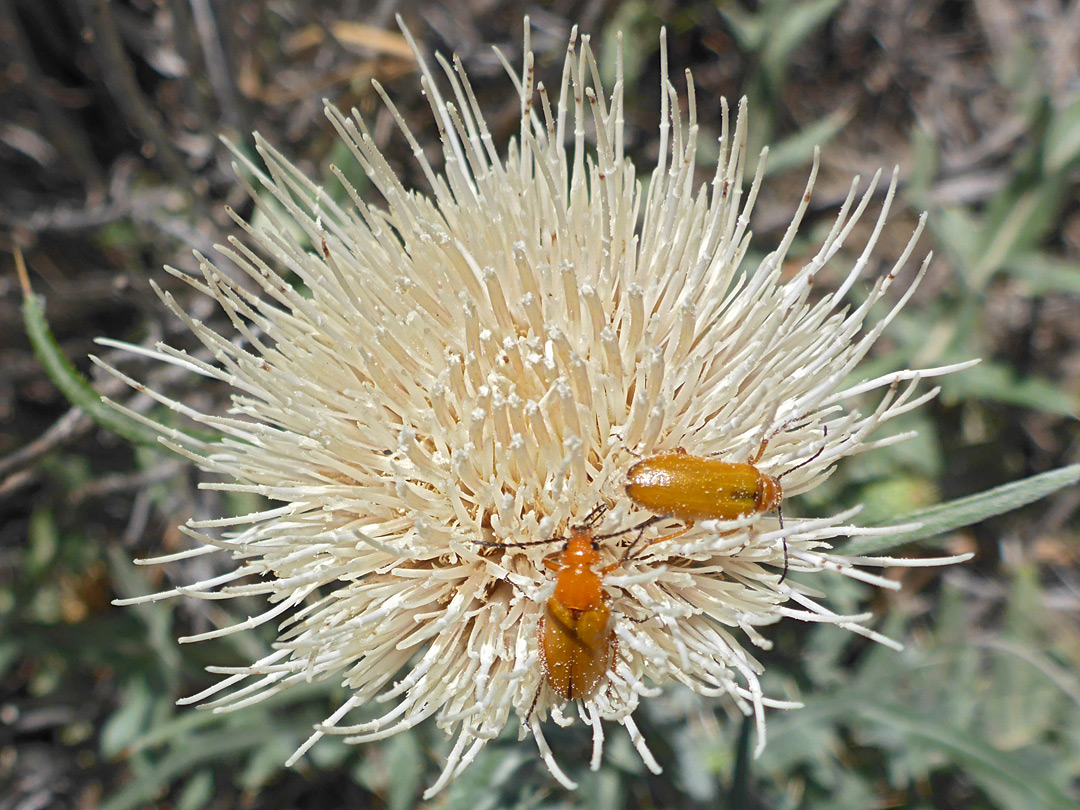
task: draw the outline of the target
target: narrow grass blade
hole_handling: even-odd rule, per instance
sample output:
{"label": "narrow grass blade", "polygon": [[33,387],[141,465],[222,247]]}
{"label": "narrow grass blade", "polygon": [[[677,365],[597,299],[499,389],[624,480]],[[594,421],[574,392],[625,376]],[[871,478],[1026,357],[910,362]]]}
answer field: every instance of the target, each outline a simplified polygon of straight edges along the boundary
{"label": "narrow grass blade", "polygon": [[846,556],[876,553],[909,543],[925,539],[1005,513],[1038,500],[1064,488],[1080,483],[1080,464],[1075,464],[1000,486],[984,492],[913,512],[896,521],[894,525],[917,523],[921,527],[890,536],[858,539],[837,550]]}

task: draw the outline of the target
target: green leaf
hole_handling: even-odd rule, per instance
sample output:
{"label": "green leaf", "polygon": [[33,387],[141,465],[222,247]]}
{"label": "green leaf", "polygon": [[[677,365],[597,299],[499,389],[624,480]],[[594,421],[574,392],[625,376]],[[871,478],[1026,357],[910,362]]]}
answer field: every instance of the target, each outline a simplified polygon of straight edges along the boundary
{"label": "green leaf", "polygon": [[778,174],[810,164],[816,147],[828,142],[841,130],[845,127],[852,117],[853,112],[850,108],[842,107],[822,118],[805,126],[797,132],[770,147],[765,177]]}
{"label": "green leaf", "polygon": [[759,49],[764,38],[766,29],[762,15],[756,15],[734,3],[724,3],[719,5],[718,11],[738,45],[744,51],[753,52]]}
{"label": "green leaf", "polygon": [[134,743],[145,730],[154,700],[146,682],[136,680],[127,685],[120,708],[109,717],[102,730],[100,742],[103,757],[112,759]]}
{"label": "green leaf", "polygon": [[[173,632],[172,608],[165,602],[148,602],[127,608],[131,615],[137,616],[146,628],[146,637],[140,642],[146,644],[162,663],[161,671],[174,686],[180,677],[182,657]],[[145,593],[150,590],[144,573],[131,563],[125,552],[116,546],[110,546],[106,551],[110,578],[119,596],[131,596]]]}
{"label": "green leaf", "polygon": [[[496,751],[490,748],[448,786],[444,794],[440,797],[442,810],[493,810],[499,806],[499,791],[520,777],[518,770],[531,760],[532,756],[524,746],[501,747]],[[526,798],[529,794],[523,793],[520,798]]]}
{"label": "green leaf", "polygon": [[[596,772],[586,771],[579,778],[579,797],[586,800],[577,802],[572,806],[588,808],[588,810],[622,810],[625,806],[625,787],[615,770],[602,769]],[[523,810],[529,810],[530,804],[521,801],[517,806]],[[537,806],[540,802],[533,802]]]}
{"label": "green leaf", "polygon": [[1080,463],[1026,478],[981,493],[910,513],[892,525],[920,523],[920,528],[887,537],[861,538],[844,545],[838,552],[845,555],[860,555],[876,553],[945,533],[1016,509],[1080,482]]}
{"label": "green leaf", "polygon": [[928,227],[933,235],[935,244],[941,245],[951,261],[961,267],[969,265],[975,261],[982,248],[983,235],[979,220],[967,209],[959,207],[951,207],[942,210],[928,220]]}
{"label": "green leaf", "polygon": [[204,769],[195,773],[192,777],[188,779],[180,793],[176,803],[176,810],[200,810],[210,805],[214,795],[214,778],[212,770]]}
{"label": "green leaf", "polygon": [[389,775],[387,805],[388,810],[407,810],[414,806],[424,771],[424,763],[423,754],[415,735],[410,733],[396,734],[387,744],[386,752]]}
{"label": "green leaf", "polygon": [[1045,171],[1052,173],[1066,171],[1080,159],[1080,95],[1070,105],[1052,115],[1046,135],[1045,150]]}
{"label": "green leaf", "polygon": [[750,743],[753,729],[753,722],[751,717],[745,715],[740,722],[740,727],[736,747],[737,753],[728,801],[731,808],[742,808],[749,807],[748,799],[750,792],[752,765],[751,747]]}
{"label": "green leaf", "polygon": [[[1004,748],[1015,750],[1022,746],[1035,746],[1062,726],[1062,681],[1052,677],[1058,666],[1042,647],[1045,643],[1041,629],[1049,617],[1045,608],[1041,574],[1033,564],[1023,562],[1017,566],[1007,597],[1004,632],[974,642],[987,648],[989,657],[987,695],[983,710],[988,737]],[[1063,680],[1076,682],[1070,674]]]}
{"label": "green leaf", "polygon": [[18,663],[21,663],[23,654],[22,645],[16,640],[9,638],[8,640],[0,641],[0,677],[6,676],[9,671]]}
{"label": "green leaf", "polygon": [[266,736],[263,744],[253,749],[243,768],[237,776],[237,782],[245,791],[256,793],[284,770],[284,764],[296,748],[295,739],[290,736],[275,733]]}
{"label": "green leaf", "polygon": [[600,71],[605,87],[612,88],[615,82],[616,72],[617,37],[622,36],[624,87],[631,88],[637,86],[645,69],[652,63],[652,59],[658,48],[660,28],[660,21],[648,4],[639,0],[628,0],[617,6],[608,23],[602,30],[600,45],[597,51]]}
{"label": "green leaf", "polygon": [[330,148],[323,174],[331,179],[327,181],[327,193],[332,200],[340,204],[350,205],[351,197],[339,178],[331,173],[329,167],[334,165],[339,169],[344,180],[362,197],[366,196],[370,185],[368,177],[358,162],[354,159],[348,146],[344,140],[335,139]]}
{"label": "green leaf", "polygon": [[890,706],[879,701],[868,700],[859,705],[858,712],[862,718],[887,725],[904,734],[912,744],[928,745],[942,752],[964,769],[966,773],[990,795],[1009,808],[1040,808],[1044,810],[1076,810],[1076,801],[1064,794],[1057,786],[1035,773],[1019,759],[1002,753],[987,743],[972,736],[968,731],[954,728],[942,723],[938,717],[922,717],[901,706]]}
{"label": "green leaf", "polygon": [[82,409],[96,424],[134,443],[159,447],[157,433],[116,411],[107,404],[86,378],[68,361],[52,333],[45,315],[44,299],[31,291],[20,251],[16,251],[16,264],[24,294],[22,310],[25,330],[34,352],[47,375],[71,404]]}
{"label": "green leaf", "polygon": [[1038,377],[1031,376],[1019,377],[1014,368],[991,361],[985,361],[955,378],[943,381],[943,389],[953,396],[960,390],[965,398],[981,398],[1032,409],[1045,413],[1076,417],[1080,412],[1080,402],[1061,389],[1060,385]]}
{"label": "green leaf", "polygon": [[839,5],[841,0],[811,0],[807,2],[772,4],[770,9],[777,12],[770,21],[774,24],[768,30],[762,55],[762,67],[772,88],[776,89],[780,87],[792,54],[803,41],[830,17]]}
{"label": "green leaf", "polygon": [[1033,298],[1050,293],[1080,293],[1080,264],[1055,258],[1039,253],[1034,253],[1020,256],[1006,264],[1002,269],[1013,278],[1022,282],[1019,292]]}
{"label": "green leaf", "polygon": [[45,575],[56,559],[60,540],[55,518],[52,509],[45,504],[32,511],[27,530],[27,540],[23,566],[23,575],[31,579],[39,579]]}
{"label": "green leaf", "polygon": [[267,730],[258,728],[232,728],[225,733],[189,737],[162,756],[153,759],[150,767],[141,769],[118,791],[99,805],[99,810],[134,810],[145,807],[177,779],[212,765],[218,765],[235,760],[239,755],[256,747],[266,739]]}
{"label": "green leaf", "polygon": [[[934,135],[923,127],[916,127],[912,133],[911,164],[907,180],[906,193],[912,203],[912,208],[923,209],[930,208],[929,192],[939,173],[941,160],[939,143]],[[935,219],[931,219],[931,228]]]}
{"label": "green leaf", "polygon": [[982,224],[980,239],[982,247],[971,267],[966,269],[965,274],[973,289],[982,289],[1003,266],[1041,243],[1059,221],[1067,187],[1063,175],[1036,178],[1028,182],[1018,177],[992,201]]}

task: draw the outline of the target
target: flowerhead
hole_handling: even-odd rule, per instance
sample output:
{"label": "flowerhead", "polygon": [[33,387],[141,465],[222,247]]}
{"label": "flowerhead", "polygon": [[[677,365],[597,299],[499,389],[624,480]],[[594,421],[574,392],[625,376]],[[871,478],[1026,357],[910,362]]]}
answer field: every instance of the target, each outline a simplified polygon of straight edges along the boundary
{"label": "flowerhead", "polygon": [[[663,74],[659,159],[645,184],[624,152],[624,88],[621,75],[605,93],[588,39],[571,36],[561,76],[552,89],[535,80],[527,30],[524,67],[511,75],[520,101],[520,133],[502,149],[494,142],[460,62],[420,63],[423,85],[441,134],[441,157],[431,163],[384,91],[377,86],[428,180],[425,190],[405,188],[380,152],[360,115],[326,112],[382,200],[366,201],[337,173],[352,199],[339,205],[262,139],[256,141],[267,170],[245,160],[265,226],[234,218],[246,236],[218,249],[246,276],[232,277],[201,257],[198,278],[172,271],[217,302],[231,326],[222,333],[190,317],[170,293],[161,297],[207,349],[202,357],[161,344],[148,354],[233,387],[229,414],[205,414],[160,395],[167,406],[221,433],[216,441],[165,429],[165,442],[216,478],[206,487],[259,495],[267,505],[255,513],[187,524],[199,546],[164,560],[216,551],[233,563],[221,575],[143,599],[182,594],[207,599],[263,595],[267,609],[246,622],[188,638],[195,641],[273,622],[280,630],[273,651],[190,699],[229,711],[314,679],[336,679],[351,692],[345,703],[314,730],[293,761],[327,733],[358,742],[382,739],[431,718],[456,740],[434,793],[463,769],[511,721],[533,736],[553,775],[568,784],[542,734],[546,717],[566,724],[575,712],[594,729],[594,768],[601,758],[603,719],[625,725],[647,765],[657,767],[632,719],[640,700],[675,681],[703,695],[724,695],[756,720],[764,744],[763,708],[792,705],[764,696],[751,648],[768,646],[759,629],[786,617],[833,623],[886,643],[856,616],[837,615],[813,594],[813,573],[828,569],[887,586],[853,560],[830,554],[832,540],[870,532],[850,524],[851,512],[810,520],[755,512],[727,520],[656,521],[624,494],[625,472],[640,458],[681,447],[699,456],[753,463],[764,474],[782,478],[785,498],[821,484],[839,459],[903,438],[872,439],[876,428],[934,395],[915,391],[920,380],[955,368],[904,371],[851,385],[858,363],[914,289],[910,284],[883,319],[866,321],[913,252],[922,222],[893,269],[869,280],[858,303],[847,295],[863,278],[893,199],[896,175],[877,204],[878,177],[859,195],[856,180],[818,254],[793,272],[781,270],[811,195],[817,162],[785,235],[759,265],[747,266],[748,217],[763,178],[765,160],[747,162],[745,102],[722,118],[717,165],[703,184],[696,161],[698,132],[691,79],[682,96]],[[542,672],[539,628],[558,576],[544,560],[590,515],[603,564],[603,600],[610,610],[611,662],[596,693],[570,703],[560,698]],[[838,286],[819,293],[814,280],[867,217],[875,224]],[[377,719],[357,723],[349,715],[372,701],[386,709]],[[877,390],[877,406],[863,413],[855,401]]]}

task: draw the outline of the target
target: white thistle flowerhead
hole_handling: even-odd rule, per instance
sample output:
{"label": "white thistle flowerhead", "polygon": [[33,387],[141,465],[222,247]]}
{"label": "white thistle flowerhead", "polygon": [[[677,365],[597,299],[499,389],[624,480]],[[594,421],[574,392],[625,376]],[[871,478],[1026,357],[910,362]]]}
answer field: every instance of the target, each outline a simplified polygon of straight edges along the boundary
{"label": "white thistle flowerhead", "polygon": [[[643,457],[682,447],[697,456],[753,464],[791,496],[819,485],[839,459],[903,437],[871,440],[874,429],[934,395],[913,393],[919,380],[956,367],[902,372],[850,385],[857,364],[915,288],[911,284],[883,320],[864,323],[912,252],[921,224],[897,263],[854,305],[846,296],[863,274],[894,197],[895,172],[862,251],[837,288],[812,297],[815,276],[836,254],[870,206],[879,177],[859,196],[856,180],[819,252],[795,273],[780,272],[811,195],[817,164],[783,238],[757,267],[745,267],[748,216],[763,177],[764,159],[748,179],[745,103],[721,121],[720,154],[710,182],[700,183],[695,162],[698,136],[692,81],[682,102],[663,70],[659,160],[646,185],[625,153],[621,67],[611,95],[604,93],[588,38],[572,36],[555,93],[535,81],[526,25],[525,66],[513,77],[521,102],[520,134],[501,152],[493,141],[461,63],[437,58],[442,77],[420,57],[421,80],[441,135],[442,159],[432,164],[383,90],[376,85],[428,179],[425,192],[403,187],[357,114],[326,113],[383,199],[339,205],[263,140],[256,141],[269,173],[245,163],[263,188],[251,191],[267,221],[219,249],[250,278],[242,284],[200,256],[201,277],[179,276],[217,301],[236,331],[226,336],[191,318],[167,292],[162,298],[207,348],[206,360],[165,345],[141,352],[233,386],[230,415],[204,414],[159,395],[170,408],[220,432],[216,442],[161,427],[167,444],[222,480],[208,487],[262,496],[266,509],[238,517],[188,523],[200,546],[160,561],[218,551],[236,562],[229,572],[146,598],[266,596],[267,610],[246,622],[188,638],[202,640],[273,621],[280,634],[272,652],[189,700],[237,709],[312,679],[337,679],[352,693],[292,758],[329,733],[357,743],[385,738],[430,718],[456,739],[434,793],[460,772],[511,721],[533,736],[553,775],[570,786],[543,737],[543,721],[570,722],[572,709],[594,729],[594,768],[600,763],[603,719],[625,725],[647,765],[657,767],[632,719],[641,698],[672,681],[705,695],[725,695],[756,720],[764,744],[763,707],[792,705],[766,697],[759,686],[760,666],[745,646],[768,646],[759,629],[784,617],[832,623],[889,644],[855,617],[833,613],[803,582],[826,568],[887,587],[891,583],[853,566],[896,562],[831,556],[830,540],[872,532],[848,524],[853,513],[803,520],[754,509],[729,520],[663,521],[635,531],[652,516],[625,495],[626,470]],[[583,652],[542,643],[545,606],[562,574],[557,555],[572,532],[596,538],[598,556],[579,570],[600,577],[597,641]],[[597,683],[569,702],[551,670],[576,655],[599,669]],[[358,724],[349,713],[377,699],[385,714]],[[858,411],[855,399],[882,390],[873,412]]]}

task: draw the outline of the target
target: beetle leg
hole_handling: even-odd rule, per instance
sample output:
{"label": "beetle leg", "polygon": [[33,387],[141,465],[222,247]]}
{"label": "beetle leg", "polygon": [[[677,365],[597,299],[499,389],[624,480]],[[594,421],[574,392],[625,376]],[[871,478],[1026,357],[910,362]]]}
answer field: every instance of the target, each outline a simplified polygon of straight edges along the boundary
{"label": "beetle leg", "polygon": [[[613,564],[612,569],[620,565],[633,558],[632,553],[642,540],[646,528],[650,525],[661,520],[667,519],[667,516],[658,516],[647,520],[640,525],[638,535],[633,542],[629,545],[617,564]],[[657,543],[677,538],[685,534],[691,530],[694,525],[694,521],[688,521],[682,529],[647,541],[641,550],[642,552],[649,547]]]}
{"label": "beetle leg", "polygon": [[544,566],[553,572],[557,572],[561,570],[562,566],[560,561],[562,552],[555,552],[544,557],[543,562]]}
{"label": "beetle leg", "polygon": [[537,705],[540,695],[543,689],[544,681],[542,677],[530,705],[530,707],[525,717],[524,724],[525,728],[531,732],[530,724],[534,715],[536,705]]}
{"label": "beetle leg", "polygon": [[654,544],[674,539],[682,536],[689,532],[694,526],[694,521],[688,521],[682,529],[657,538],[655,538],[649,541],[646,547],[650,546]]}
{"label": "beetle leg", "polygon": [[[648,616],[641,618],[636,618],[629,616],[624,613],[619,613],[624,620],[629,621],[635,624],[642,624],[654,618],[658,618],[654,615]],[[619,588],[625,592],[625,589]]]}
{"label": "beetle leg", "polygon": [[[608,670],[609,672],[613,670],[613,665],[618,658],[622,658],[625,663],[630,667],[630,662],[621,653],[617,637],[613,634],[612,639],[612,648],[611,657]],[[606,686],[609,696],[612,692],[614,686],[609,675]]]}
{"label": "beetle leg", "polygon": [[[637,536],[626,548],[623,554],[617,563],[613,563],[609,568],[613,570],[623,564],[630,557],[631,551],[635,548],[642,538],[645,530],[649,525],[664,518],[658,516],[649,519],[640,524]],[[610,571],[606,570],[602,573],[610,573]]]}
{"label": "beetle leg", "polygon": [[774,434],[763,437],[757,453],[746,462],[752,466],[756,466],[757,462],[762,458],[764,454],[769,442]]}

